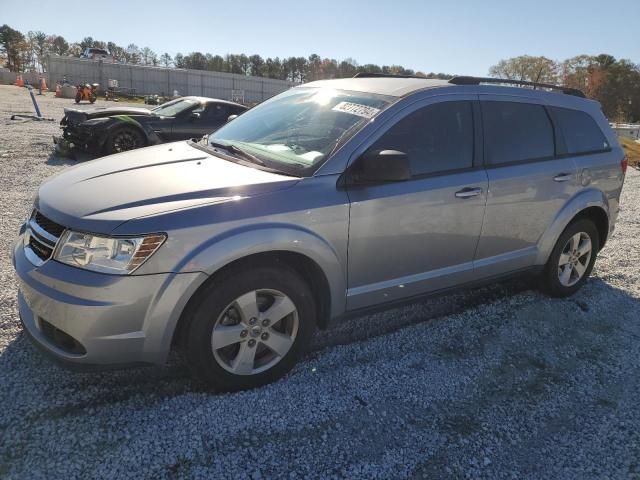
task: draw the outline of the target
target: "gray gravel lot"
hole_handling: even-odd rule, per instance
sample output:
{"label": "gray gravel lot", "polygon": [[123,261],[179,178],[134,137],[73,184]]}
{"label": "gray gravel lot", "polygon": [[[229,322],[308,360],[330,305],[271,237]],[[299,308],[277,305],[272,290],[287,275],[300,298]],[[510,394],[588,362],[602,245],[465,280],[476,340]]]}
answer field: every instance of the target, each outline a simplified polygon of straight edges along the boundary
{"label": "gray gravel lot", "polygon": [[[10,114],[32,110],[26,90],[0,85],[0,427],[0,477],[5,478],[453,478],[640,478],[640,376],[640,269],[640,172],[629,170],[623,194],[622,209],[616,233],[599,256],[593,277],[576,296],[563,300],[549,299],[519,281],[439,298],[342,323],[319,335],[312,352],[284,380],[258,390],[217,396],[197,389],[178,362],[163,368],[152,367],[97,374],[70,373],[49,362],[27,341],[19,325],[10,250],[19,225],[27,214],[40,181],[76,162],[53,156],[51,136],[60,130],[55,122],[10,122]],[[51,94],[40,99],[43,115],[59,119],[70,100],[54,99]]]}

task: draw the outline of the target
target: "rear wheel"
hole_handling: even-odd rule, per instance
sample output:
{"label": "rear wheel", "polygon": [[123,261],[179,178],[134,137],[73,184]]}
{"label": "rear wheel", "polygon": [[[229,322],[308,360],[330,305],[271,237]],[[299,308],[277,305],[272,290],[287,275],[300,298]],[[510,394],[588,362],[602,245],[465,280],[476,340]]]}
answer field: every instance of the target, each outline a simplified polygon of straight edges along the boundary
{"label": "rear wheel", "polygon": [[122,152],[143,147],[145,144],[145,140],[142,134],[137,129],[128,127],[120,127],[113,132],[107,141],[106,149],[109,154],[113,154]]}
{"label": "rear wheel", "polygon": [[295,364],[300,356],[307,348],[315,329],[316,315],[313,297],[303,278],[285,265],[265,266],[237,271],[206,286],[193,301],[185,319],[188,325],[182,341],[182,347],[192,373],[199,379],[218,391],[232,391],[253,388],[276,380],[286,374]]}
{"label": "rear wheel", "polygon": [[544,276],[544,287],[550,295],[557,297],[563,297],[571,295],[581,288],[589,276],[593,268],[599,247],[599,238],[598,231],[594,223],[588,219],[580,219],[570,224],[561,235],[545,267]]}

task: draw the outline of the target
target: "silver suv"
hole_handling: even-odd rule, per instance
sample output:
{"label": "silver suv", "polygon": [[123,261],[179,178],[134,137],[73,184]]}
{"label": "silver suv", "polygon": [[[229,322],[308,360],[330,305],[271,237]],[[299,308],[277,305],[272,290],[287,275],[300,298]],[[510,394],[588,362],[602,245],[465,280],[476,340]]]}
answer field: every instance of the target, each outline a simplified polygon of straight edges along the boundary
{"label": "silver suv", "polygon": [[356,78],[315,82],[293,88],[248,111],[205,139],[161,145],[115,155],[69,169],[43,183],[14,250],[14,263],[20,282],[19,311],[25,330],[37,345],[66,363],[100,366],[140,363],[164,364],[172,347],[179,347],[195,376],[218,390],[241,390],[274,381],[290,370],[309,343],[315,328],[325,328],[331,320],[369,307],[387,305],[450,288],[495,279],[514,272],[537,271],[551,296],[574,294],[588,278],[598,253],[613,230],[626,168],[623,152],[597,103],[587,99],[578,91],[545,85],[490,85],[494,80],[460,76],[448,81],[363,75]]}

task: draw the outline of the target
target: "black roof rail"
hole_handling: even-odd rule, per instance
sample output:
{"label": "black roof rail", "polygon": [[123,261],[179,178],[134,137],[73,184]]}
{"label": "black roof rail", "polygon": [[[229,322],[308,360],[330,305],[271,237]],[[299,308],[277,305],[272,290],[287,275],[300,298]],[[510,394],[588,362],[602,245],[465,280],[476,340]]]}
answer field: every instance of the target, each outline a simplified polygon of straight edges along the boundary
{"label": "black roof rail", "polygon": [[377,77],[386,78],[412,78],[425,79],[427,78],[413,75],[400,75],[383,73],[365,72],[358,72],[351,78],[379,78]]}
{"label": "black roof rail", "polygon": [[581,90],[557,85],[519,80],[496,78],[465,76],[457,76],[449,80],[449,83],[457,85],[478,85],[482,83],[516,85],[533,87],[534,89],[539,88],[557,90],[569,95],[586,98],[585,94]]}

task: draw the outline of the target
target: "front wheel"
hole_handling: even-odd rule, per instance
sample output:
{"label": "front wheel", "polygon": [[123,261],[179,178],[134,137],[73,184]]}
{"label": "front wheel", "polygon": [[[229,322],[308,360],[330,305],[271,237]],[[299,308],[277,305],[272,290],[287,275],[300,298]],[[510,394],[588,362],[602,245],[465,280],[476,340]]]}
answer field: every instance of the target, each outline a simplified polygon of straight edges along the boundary
{"label": "front wheel", "polygon": [[594,223],[588,219],[581,219],[571,223],[560,236],[544,270],[544,288],[551,296],[564,297],[571,295],[581,288],[589,276],[593,268],[600,244],[598,231]]}
{"label": "front wheel", "polygon": [[80,92],[77,92],[75,98],[75,103],[78,104],[81,100],[82,96]]}
{"label": "front wheel", "polygon": [[121,127],[114,130],[107,141],[106,147],[107,153],[112,154],[118,153],[143,147],[145,144],[145,140],[142,134],[137,129],[128,127]]}
{"label": "front wheel", "polygon": [[188,311],[186,319],[188,326],[181,345],[193,375],[217,391],[234,391],[252,388],[272,382],[286,374],[295,364],[310,342],[315,329],[316,319],[315,304],[310,289],[297,273],[285,265],[269,266],[265,265],[239,271],[211,283],[198,293]]}

